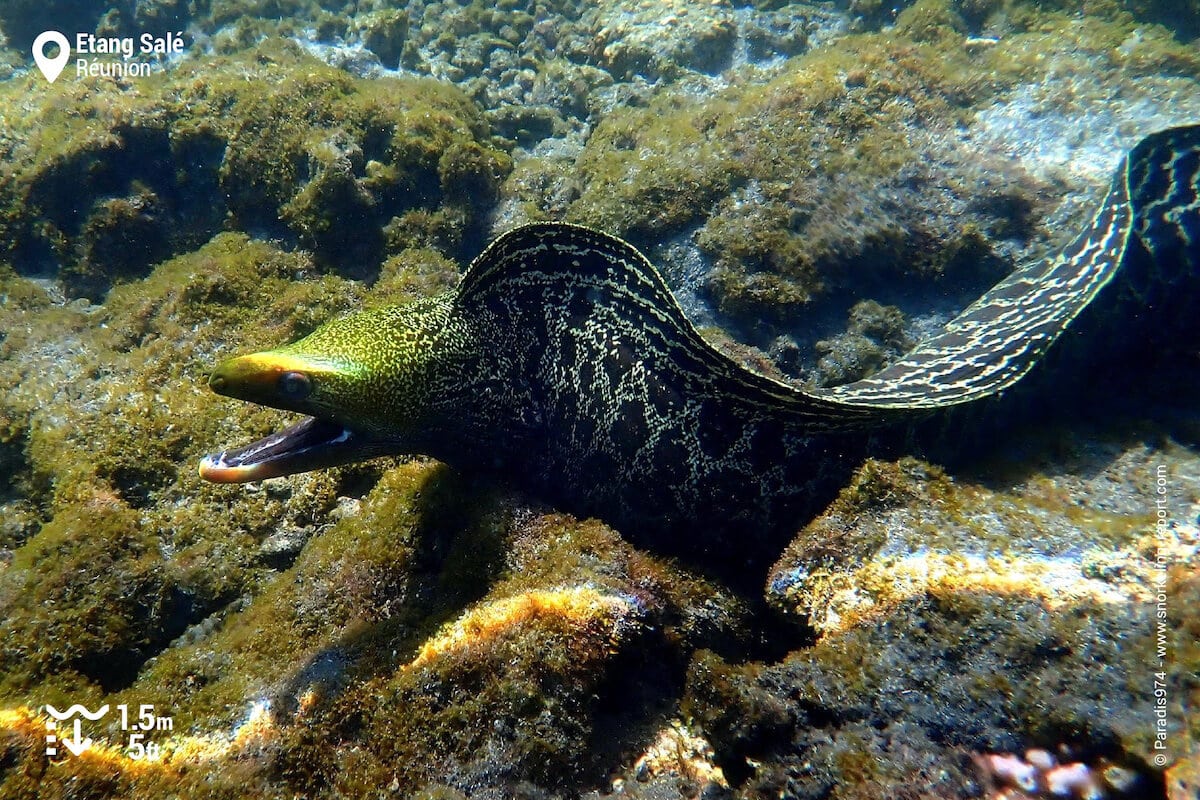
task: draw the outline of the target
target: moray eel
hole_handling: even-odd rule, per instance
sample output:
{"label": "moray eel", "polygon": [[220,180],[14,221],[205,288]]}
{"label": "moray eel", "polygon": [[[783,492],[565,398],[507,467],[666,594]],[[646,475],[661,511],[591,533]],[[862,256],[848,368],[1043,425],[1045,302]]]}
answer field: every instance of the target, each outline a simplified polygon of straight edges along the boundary
{"label": "moray eel", "polygon": [[601,517],[631,537],[713,560],[738,559],[771,530],[794,530],[838,489],[860,459],[873,432],[946,409],[1004,394],[1045,358],[1090,307],[1141,309],[1156,296],[1192,297],[1200,260],[1200,125],[1151,134],[1126,155],[1093,221],[1058,255],[1013,272],[907,357],[865,380],[826,390],[804,391],[746,370],[708,345],[688,321],[656,269],[634,247],[603,233],[564,223],[529,224],[500,236],[473,261],[455,291],[405,306],[357,313],[330,323],[293,344],[224,361],[211,373],[210,388],[223,395],[307,415],[302,422],[257,442],[204,458],[200,476],[216,482],[252,481],[342,464],[385,454],[424,454],[466,471],[488,473],[570,513]]}

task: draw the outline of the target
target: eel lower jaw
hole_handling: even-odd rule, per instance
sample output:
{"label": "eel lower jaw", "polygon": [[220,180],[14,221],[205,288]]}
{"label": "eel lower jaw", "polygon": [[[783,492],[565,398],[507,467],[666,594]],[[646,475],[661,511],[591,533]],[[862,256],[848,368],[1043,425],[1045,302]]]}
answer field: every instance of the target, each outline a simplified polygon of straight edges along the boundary
{"label": "eel lower jaw", "polygon": [[219,483],[239,483],[289,475],[358,461],[388,452],[386,446],[331,420],[309,416],[297,424],[241,447],[206,456],[199,463],[200,478]]}

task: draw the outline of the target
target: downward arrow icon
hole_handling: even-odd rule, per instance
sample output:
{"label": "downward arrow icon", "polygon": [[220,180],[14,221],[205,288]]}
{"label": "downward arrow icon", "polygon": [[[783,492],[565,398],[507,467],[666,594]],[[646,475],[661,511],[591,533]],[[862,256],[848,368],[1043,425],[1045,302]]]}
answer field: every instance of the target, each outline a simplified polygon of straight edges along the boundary
{"label": "downward arrow icon", "polygon": [[79,719],[74,720],[73,739],[69,738],[65,738],[61,739],[63,745],[67,747],[70,752],[76,756],[78,756],[92,745],[93,741],[90,737],[85,739],[81,738],[81,723]]}

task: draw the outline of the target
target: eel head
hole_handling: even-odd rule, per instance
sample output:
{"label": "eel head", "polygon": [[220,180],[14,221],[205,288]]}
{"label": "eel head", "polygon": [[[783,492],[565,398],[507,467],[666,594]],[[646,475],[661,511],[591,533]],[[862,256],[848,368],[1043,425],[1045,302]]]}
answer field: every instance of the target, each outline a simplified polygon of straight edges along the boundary
{"label": "eel head", "polygon": [[438,321],[437,308],[413,306],[357,313],[329,323],[297,342],[275,349],[236,357],[219,364],[209,376],[209,387],[220,395],[306,415],[300,422],[249,444],[206,456],[198,465],[201,478],[224,483],[255,481],[350,463],[382,455],[422,453],[430,370],[436,359],[436,337],[429,334]]}

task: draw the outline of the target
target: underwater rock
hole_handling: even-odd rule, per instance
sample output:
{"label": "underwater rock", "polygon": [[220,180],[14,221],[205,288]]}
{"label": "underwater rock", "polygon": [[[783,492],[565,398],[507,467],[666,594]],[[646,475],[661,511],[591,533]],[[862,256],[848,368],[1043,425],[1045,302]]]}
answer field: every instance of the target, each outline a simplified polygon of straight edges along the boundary
{"label": "underwater rock", "polygon": [[377,55],[384,66],[393,69],[399,65],[409,28],[409,17],[405,11],[396,9],[371,12],[357,21],[358,31],[366,47]]}
{"label": "underwater rock", "polygon": [[1200,753],[1193,749],[1191,753],[1170,768],[1166,776],[1168,800],[1188,800],[1200,793]]}
{"label": "underwater rock", "polygon": [[847,331],[829,340],[818,341],[814,347],[820,355],[812,381],[822,386],[846,383],[865,377],[890,363],[911,348],[914,343],[907,335],[903,312],[893,306],[884,306],[872,300],[863,300],[851,307]]}
{"label": "underwater rock", "polygon": [[583,800],[602,800],[607,797],[616,796],[638,800],[688,798],[701,797],[707,800],[716,800],[733,796],[728,783],[719,767],[712,763],[713,750],[710,744],[679,719],[673,719],[657,731],[655,738],[633,762],[611,777],[607,787],[583,794]]}
{"label": "underwater rock", "polygon": [[[358,180],[356,176],[366,173],[365,159],[360,146],[340,132],[313,147],[305,171],[312,176],[294,196],[278,209],[278,216],[298,233],[303,244],[322,259],[339,261],[348,265],[357,263],[365,266],[377,262],[382,252],[384,242],[383,233],[372,221],[376,217],[375,200],[366,182]],[[387,168],[383,167],[375,171],[377,176]]]}
{"label": "underwater rock", "polygon": [[[794,6],[771,13],[756,11],[748,13],[738,9],[740,34],[745,39],[745,60],[750,63],[762,62],[770,59],[793,57],[807,50],[820,29],[820,22],[813,18],[818,10]],[[736,65],[739,55],[735,48],[734,60]]]}
{"label": "underwater rock", "polygon": [[[765,82],[703,88],[686,82],[639,94],[637,81],[617,83],[595,95],[614,98],[572,165],[548,159],[538,181],[518,180],[504,188],[509,206],[569,203],[565,219],[617,233],[648,249],[700,225],[696,240],[710,264],[699,285],[710,303],[743,336],[762,348],[781,334],[790,336],[805,349],[840,332],[850,297],[870,296],[905,310],[944,315],[962,306],[1011,267],[1053,248],[1098,199],[1121,152],[1133,142],[1128,133],[1185,122],[1200,113],[1200,103],[1187,76],[1200,68],[1194,54],[1164,31],[1091,16],[1082,24],[1055,10],[1023,21],[987,48],[968,48],[964,31],[911,38],[918,10],[945,17],[924,4],[893,31],[842,36],[767,73]],[[1129,102],[1110,102],[1114,84]],[[522,163],[522,179],[537,169]],[[696,286],[674,286],[687,295]]]}
{"label": "underwater rock", "polygon": [[4,35],[7,45],[24,52],[29,52],[36,37],[45,30],[54,30],[62,21],[64,14],[69,14],[77,21],[81,31],[91,32],[109,6],[106,2],[85,2],[68,4],[36,2],[29,0],[3,0],[0,4],[0,30]]}
{"label": "underwater rock", "polygon": [[540,105],[526,106],[509,105],[501,107],[487,116],[495,128],[498,134],[514,141],[518,144],[527,146],[555,135],[564,135],[568,129],[567,124],[558,111],[550,106]]}
{"label": "underwater rock", "polygon": [[0,357],[0,414],[19,449],[11,475],[12,487],[36,506],[37,515],[5,517],[21,525],[4,544],[15,547],[13,565],[0,579],[6,636],[0,692],[46,680],[85,699],[99,687],[122,687],[132,681],[140,667],[183,631],[247,592],[270,568],[254,561],[258,545],[281,528],[311,532],[334,505],[338,482],[326,476],[247,497],[196,496],[192,447],[224,426],[254,425],[254,415],[220,414],[202,422],[205,399],[189,377],[203,371],[198,362],[246,333],[247,312],[256,318],[253,327],[291,336],[356,301],[353,290],[331,278],[303,280],[316,272],[310,259],[225,233],[197,252],[161,264],[148,278],[113,289],[105,306],[0,304],[0,330],[6,331]]}
{"label": "underwater rock", "polygon": [[84,226],[80,239],[82,255],[74,265],[63,270],[62,283],[70,295],[99,299],[112,282],[144,277],[157,262],[170,254],[170,221],[163,218],[161,201],[152,192],[144,190],[130,197],[97,201]]}
{"label": "underwater rock", "polygon": [[566,212],[568,221],[603,229],[636,242],[664,237],[695,220],[707,206],[729,191],[739,180],[740,168],[732,157],[724,131],[715,126],[715,111],[696,101],[668,97],[646,109],[633,108],[617,110],[605,117],[588,139],[571,172],[581,188]]}
{"label": "underwater rock", "polygon": [[1110,797],[1122,798],[1152,793],[1155,788],[1150,782],[1133,770],[1100,761],[1094,765],[1079,761],[1071,761],[1069,749],[1063,748],[1064,761],[1060,762],[1051,752],[1040,748],[1031,748],[1022,755],[988,753],[973,756],[972,760],[979,771],[989,797],[1011,798],[1015,800],[1067,797],[1101,800]]}
{"label": "underwater rock", "polygon": [[[22,273],[47,273],[61,263],[68,292],[98,300],[113,282],[146,275],[160,259],[203,242],[223,225],[285,237],[311,248],[321,263],[361,277],[386,256],[384,229],[394,218],[414,209],[435,212],[453,206],[468,232],[478,227],[512,161],[489,143],[487,122],[469,100],[452,87],[411,79],[360,80],[320,63],[289,43],[269,41],[240,56],[190,61],[167,73],[143,80],[140,92],[124,92],[115,86],[66,82],[45,88],[29,78],[8,84],[9,94],[30,93],[35,109],[13,128],[20,139],[7,154],[14,178],[0,187],[0,254]],[[80,221],[77,208],[90,209]]]}
{"label": "underwater rock", "polygon": [[731,3],[721,1],[701,4],[682,2],[646,3],[630,8],[628,3],[606,4],[597,9],[596,46],[601,55],[601,62],[617,80],[627,80],[637,73],[651,79],[674,76],[674,72],[682,68],[712,74],[730,66],[737,34],[737,27]]}
{"label": "underwater rock", "polygon": [[[990,476],[986,485],[966,474],[953,477],[916,460],[868,463],[831,509],[804,529],[773,570],[767,586],[770,602],[816,632],[816,645],[738,679],[725,696],[743,698],[765,693],[798,723],[784,740],[757,743],[743,736],[730,741],[705,726],[727,775],[743,775],[749,787],[783,786],[802,795],[823,786],[870,787],[885,795],[900,790],[899,776],[918,775],[950,796],[963,796],[974,779],[969,765],[946,757],[954,749],[981,753],[1064,746],[1090,764],[1100,759],[1135,772],[1145,788],[1161,782],[1161,768],[1182,756],[1190,724],[1180,710],[1196,655],[1181,637],[1197,622],[1181,596],[1200,548],[1200,465],[1193,452],[1168,441],[1152,449],[1133,437],[1113,440],[1092,435],[1042,443],[1038,453],[976,467]],[[1157,760],[1154,735],[1154,684],[1145,675],[1162,668],[1170,704],[1167,760]],[[1155,591],[1168,592],[1167,648],[1174,654],[1163,667],[1153,667]],[[1154,498],[1162,498],[1169,525],[1155,529]],[[789,766],[802,759],[814,768],[799,776]],[[715,700],[699,715],[723,713],[724,703]]]}
{"label": "underwater rock", "polygon": [[562,59],[557,59],[544,64],[537,74],[530,90],[529,100],[530,104],[551,106],[567,116],[586,117],[592,109],[591,100],[596,90],[613,85],[614,81],[608,73],[594,66],[576,64]]}
{"label": "underwater rock", "polygon": [[[228,787],[230,775],[209,769],[213,759],[240,758],[244,774],[277,781],[301,793],[331,788],[352,797],[389,782],[408,795],[443,787],[478,797],[511,797],[525,786],[551,787],[599,780],[607,763],[649,744],[643,721],[662,713],[678,679],[680,648],[698,640],[673,621],[675,599],[720,604],[719,593],[687,587],[689,578],[634,551],[606,527],[550,514],[512,523],[506,506],[477,496],[474,509],[444,507],[465,489],[441,467],[415,463],[387,473],[357,511],[307,546],[291,570],[216,627],[160,655],[129,693],[154,689],[156,698],[190,720],[189,733],[168,740],[162,767],[209,775],[195,784]],[[120,787],[144,787],[164,778],[156,768],[141,771],[114,751],[111,765]],[[71,762],[61,779],[85,780],[95,764]],[[231,739],[220,732],[240,708],[250,708]],[[0,773],[0,789],[19,786],[20,776]],[[496,557],[506,564],[495,581]]]}

